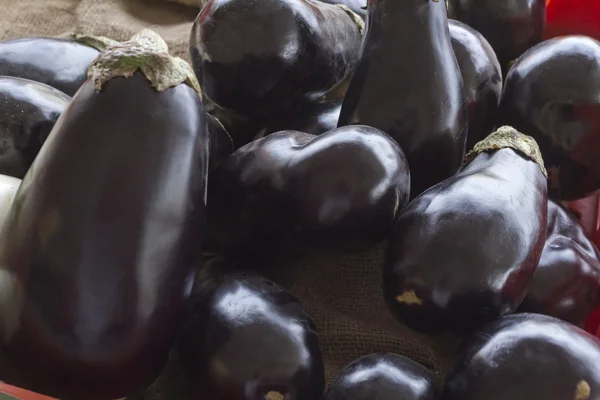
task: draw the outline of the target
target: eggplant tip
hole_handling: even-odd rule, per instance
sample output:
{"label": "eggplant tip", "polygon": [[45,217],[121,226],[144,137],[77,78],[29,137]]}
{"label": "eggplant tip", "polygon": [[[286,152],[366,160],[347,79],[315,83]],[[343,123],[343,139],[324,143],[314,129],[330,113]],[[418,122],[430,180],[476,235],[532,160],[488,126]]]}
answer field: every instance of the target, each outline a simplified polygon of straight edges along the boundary
{"label": "eggplant tip", "polygon": [[588,400],[591,395],[591,388],[588,382],[584,380],[582,380],[577,384],[576,391],[576,395],[575,399],[578,400]]}
{"label": "eggplant tip", "polygon": [[408,290],[397,296],[396,299],[398,303],[402,303],[408,305],[417,305],[419,306],[423,304],[423,300],[416,295],[415,291],[411,290]]}
{"label": "eggplant tip", "polygon": [[266,396],[266,400],[285,400],[285,396],[279,392],[273,391],[269,391]]}
{"label": "eggplant tip", "polygon": [[115,44],[119,43],[119,41],[103,36],[98,36],[83,34],[72,34],[71,38],[78,43],[94,48],[100,51],[104,50],[108,47]]}

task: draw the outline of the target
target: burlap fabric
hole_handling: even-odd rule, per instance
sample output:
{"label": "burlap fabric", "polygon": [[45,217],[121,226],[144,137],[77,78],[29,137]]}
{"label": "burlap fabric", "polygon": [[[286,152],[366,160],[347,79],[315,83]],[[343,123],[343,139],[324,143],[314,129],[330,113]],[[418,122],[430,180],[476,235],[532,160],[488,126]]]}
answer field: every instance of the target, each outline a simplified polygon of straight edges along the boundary
{"label": "burlap fabric", "polygon": [[[448,366],[457,341],[456,338],[428,338],[417,334],[392,319],[382,301],[379,266],[381,257],[381,246],[365,254],[353,255],[322,255],[311,257],[284,267],[284,271],[293,272],[293,277],[286,273],[277,279],[301,300],[318,327],[326,362],[326,371],[328,382],[346,364],[361,356],[374,352],[393,352],[410,357],[430,368],[442,378]],[[198,8],[163,0],[0,0],[0,40],[31,36],[66,36],[72,33],[81,33],[107,36],[119,40],[125,40],[143,28],[153,28],[163,36],[173,53],[186,59],[189,33]],[[178,400],[187,398],[185,384],[174,355],[161,377],[147,392],[133,397],[137,400]],[[199,0],[174,0],[194,4]]]}

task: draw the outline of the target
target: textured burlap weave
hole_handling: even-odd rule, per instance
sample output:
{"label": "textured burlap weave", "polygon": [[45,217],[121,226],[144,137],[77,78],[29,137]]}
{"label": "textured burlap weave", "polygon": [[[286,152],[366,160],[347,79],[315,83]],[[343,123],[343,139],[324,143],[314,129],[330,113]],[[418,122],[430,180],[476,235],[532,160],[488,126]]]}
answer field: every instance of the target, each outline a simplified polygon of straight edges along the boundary
{"label": "textured burlap weave", "polygon": [[[326,360],[326,371],[329,382],[342,366],[361,356],[373,352],[393,352],[407,356],[429,367],[442,377],[450,361],[449,355],[456,342],[449,338],[431,340],[415,333],[393,320],[384,306],[380,292],[380,274],[379,270],[381,247],[366,254],[356,255],[323,255],[298,262],[293,276],[282,277],[279,281],[291,290],[302,302],[317,324]],[[173,3],[177,1],[194,4],[199,0],[0,0],[0,40],[31,36],[66,36],[72,33],[82,33],[107,36],[119,40],[129,39],[133,34],[144,28],[153,28],[164,37],[173,53],[186,59],[189,34],[192,22],[199,8]],[[185,400],[185,385],[174,357],[163,374],[148,392],[135,397],[140,400]]]}

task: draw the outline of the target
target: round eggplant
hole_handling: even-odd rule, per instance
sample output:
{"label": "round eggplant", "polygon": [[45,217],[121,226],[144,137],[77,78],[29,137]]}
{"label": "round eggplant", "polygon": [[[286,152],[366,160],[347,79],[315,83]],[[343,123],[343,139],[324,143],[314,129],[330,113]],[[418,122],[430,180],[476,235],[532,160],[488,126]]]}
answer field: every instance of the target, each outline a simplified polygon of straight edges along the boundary
{"label": "round eggplant", "polygon": [[0,174],[11,176],[22,179],[30,167],[57,120],[71,100],[69,96],[47,85],[21,78],[0,76]]}
{"label": "round eggplant", "polygon": [[336,84],[350,75],[357,61],[361,43],[362,19],[345,6],[332,5],[310,0],[265,0],[249,2],[245,0],[210,0],[204,7],[193,24],[190,42],[190,54],[195,71],[202,85],[203,95],[220,106],[247,115],[269,117],[278,113],[287,114],[299,100],[317,100]]}
{"label": "round eggplant", "polygon": [[510,1],[482,0],[478,1],[470,0],[447,0],[449,17],[467,24],[482,34],[492,46],[504,71],[508,70],[509,63],[517,58],[527,50],[543,40],[546,12],[546,0],[514,0]]}
{"label": "round eggplant", "polygon": [[407,156],[411,173],[411,198],[415,197],[433,185],[455,174],[460,169],[464,157],[468,123],[466,99],[461,74],[452,46],[444,2],[416,0],[378,0],[369,2],[365,36],[360,59],[350,82],[341,111],[338,126],[358,124],[375,127],[390,135],[398,142]]}
{"label": "round eggplant", "polygon": [[303,132],[314,135],[319,135],[328,131],[335,129],[337,125],[342,104],[341,101],[329,101],[321,103],[307,105],[286,118],[278,119],[268,124],[261,135],[262,136],[285,130],[291,130]]}
{"label": "round eggplant", "polygon": [[600,188],[600,84],[600,42],[584,36],[573,36],[548,40],[527,51],[511,68],[506,79],[500,106],[500,122],[530,133],[539,144],[549,172],[549,191],[552,198],[562,200],[573,200],[583,198]]}
{"label": "round eggplant", "polygon": [[537,314],[513,314],[486,325],[466,343],[453,370],[447,379],[443,400],[531,400],[535,399],[554,400],[600,400],[600,372],[598,368],[600,357],[600,340],[573,325],[551,317]]}
{"label": "round eggplant", "polygon": [[371,127],[353,126],[333,130],[319,136],[293,131],[282,131],[257,140],[237,150],[211,174],[209,180],[207,247],[221,254],[233,256],[251,255],[260,256],[286,244],[330,250],[352,250],[361,249],[383,240],[389,232],[397,216],[408,202],[410,178],[407,162],[401,149],[389,136]]}
{"label": "round eggplant", "polygon": [[466,149],[472,149],[476,143],[482,140],[493,131],[502,92],[502,73],[500,64],[493,49],[485,38],[478,32],[472,28],[458,21],[449,20],[449,28],[453,47],[463,79],[468,110],[469,123]]}
{"label": "round eggplant", "polygon": [[70,96],[74,95],[87,78],[88,69],[101,50],[107,46],[117,42],[103,37],[79,36],[75,39],[70,39],[39,37],[32,37],[0,42],[0,75],[18,77],[46,84],[55,88]]}
{"label": "round eggplant", "polygon": [[3,224],[10,209],[14,200],[16,194],[21,184],[21,179],[9,176],[4,175],[0,175],[0,229]]}
{"label": "round eggplant", "polygon": [[393,315],[412,329],[426,334],[463,333],[476,328],[486,322],[515,311],[525,297],[527,286],[537,266],[546,239],[547,207],[546,174],[539,149],[534,140],[508,127],[502,127],[478,144],[467,156],[469,163],[460,173],[433,187],[411,202],[404,210],[393,228],[385,254],[383,266],[383,290],[386,303]]}
{"label": "round eggplant", "polygon": [[547,239],[537,269],[529,286],[527,295],[519,308],[519,312],[528,312],[549,315],[569,322],[584,329],[587,318],[600,306],[600,252],[588,237],[584,229],[575,216],[563,207],[552,201],[548,201],[548,212]]}
{"label": "round eggplant", "polygon": [[430,400],[436,400],[440,399],[441,392],[435,375],[425,367],[405,357],[389,353],[387,354],[373,354],[365,356],[345,367],[329,388],[323,400]]}
{"label": "round eggplant", "polygon": [[216,259],[198,274],[190,305],[188,318],[182,330],[178,344],[181,362],[192,387],[192,399],[247,400],[313,400],[321,398],[325,383],[323,358],[315,326],[297,299],[276,284],[257,274],[233,271],[229,263]]}
{"label": "round eggplant", "polygon": [[204,220],[209,143],[204,112],[199,93],[200,89],[190,66],[180,59],[169,56],[166,43],[155,33],[146,29],[128,41],[111,47],[101,53],[90,68],[90,79],[83,85],[59,119],[20,187],[4,225],[0,247],[0,345],[16,374],[14,381],[19,385],[61,399],[107,400],[127,396],[150,385],[165,365],[184,313],[196,266],[200,264]]}

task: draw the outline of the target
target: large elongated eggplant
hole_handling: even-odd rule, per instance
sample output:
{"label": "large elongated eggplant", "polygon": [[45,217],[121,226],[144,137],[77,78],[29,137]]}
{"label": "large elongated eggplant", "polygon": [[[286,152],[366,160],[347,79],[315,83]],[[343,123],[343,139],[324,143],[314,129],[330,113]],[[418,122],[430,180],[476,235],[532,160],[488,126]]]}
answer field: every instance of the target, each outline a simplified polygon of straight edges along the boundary
{"label": "large elongated eggplant", "polygon": [[220,106],[247,115],[269,117],[279,112],[286,112],[301,100],[315,100],[321,97],[332,87],[350,75],[357,61],[361,40],[362,19],[346,7],[327,4],[311,0],[265,0],[249,2],[245,0],[209,0],[193,24],[190,42],[190,54],[194,68],[203,88],[203,95]]}
{"label": "large elongated eggplant", "polygon": [[18,376],[14,379],[29,388],[62,399],[113,399],[129,395],[150,385],[164,366],[175,338],[190,290],[195,267],[200,263],[204,218],[208,156],[208,134],[197,82],[190,66],[180,59],[169,56],[167,46],[156,33],[144,30],[127,42],[113,46],[99,56],[90,69],[90,76],[61,116],[20,187],[5,223],[0,243],[0,345]]}
{"label": "large elongated eggplant", "polygon": [[410,176],[405,156],[399,146],[387,135],[371,127],[354,126],[336,129],[318,136],[295,131],[278,132],[253,142],[237,150],[210,175],[210,187],[208,201],[208,247],[222,254],[234,256],[249,255],[262,256],[288,244],[328,250],[355,250],[377,243],[387,236],[395,219],[408,201]]}
{"label": "large elongated eggplant", "polygon": [[232,264],[222,260],[215,260],[198,274],[191,302],[188,318],[180,336],[178,347],[182,364],[192,386],[193,399],[246,400],[280,400],[284,399],[305,400],[320,399],[324,389],[324,365],[316,327],[297,299],[276,284],[257,274],[232,270]]}
{"label": "large elongated eggplant", "polygon": [[57,120],[72,98],[48,85],[20,78],[0,76],[0,174],[7,175],[22,179],[30,167]]}
{"label": "large elongated eggplant", "polygon": [[500,123],[512,125],[531,134],[539,144],[549,172],[549,189],[552,199],[573,200],[583,198],[600,188],[600,62],[600,42],[584,36],[571,36],[548,40],[532,48],[520,57],[510,70],[506,79],[501,101]]}
{"label": "large elongated eggplant", "polygon": [[338,126],[361,124],[375,127],[392,136],[400,145],[407,156],[411,173],[411,193],[412,199],[428,188],[458,172],[464,157],[467,134],[467,107],[461,74],[452,46],[444,2],[431,0],[378,0],[369,2],[365,37],[362,47],[360,59],[351,80],[342,108]]}
{"label": "large elongated eggplant", "polygon": [[407,400],[440,400],[441,392],[435,375],[425,367],[410,359],[396,354],[387,354],[373,354],[365,356],[345,367],[336,378],[329,388],[323,400],[394,400],[398,399]]}
{"label": "large elongated eggplant", "polygon": [[547,316],[535,314],[514,314],[488,324],[467,341],[452,372],[447,379],[443,400],[531,400],[535,399],[554,400],[600,400],[600,372],[598,368],[600,357],[600,340],[580,329],[566,322]]}
{"label": "large elongated eggplant", "polygon": [[516,310],[525,296],[528,283],[535,271],[546,237],[547,209],[546,173],[539,149],[534,140],[509,127],[502,127],[477,145],[468,155],[470,162],[460,173],[433,187],[411,202],[396,221],[387,246],[383,267],[384,297],[389,309],[395,317],[417,331],[430,334],[449,332],[462,333],[476,328],[484,323]]}
{"label": "large elongated eggplant", "polygon": [[587,319],[593,311],[600,307],[600,252],[588,237],[583,227],[574,215],[557,203],[548,201],[548,212],[547,239],[537,269],[529,286],[527,296],[519,308],[520,312],[529,312],[549,315],[572,323],[584,329]]}

